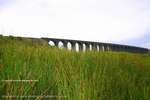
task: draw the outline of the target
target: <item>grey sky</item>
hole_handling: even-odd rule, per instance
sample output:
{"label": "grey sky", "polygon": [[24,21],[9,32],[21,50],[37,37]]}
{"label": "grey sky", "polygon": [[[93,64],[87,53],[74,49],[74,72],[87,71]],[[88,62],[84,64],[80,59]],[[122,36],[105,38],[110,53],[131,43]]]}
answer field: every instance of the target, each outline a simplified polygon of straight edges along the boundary
{"label": "grey sky", "polygon": [[[150,0],[6,0],[4,4],[2,0],[1,0],[0,5],[1,3],[0,12],[0,26],[1,32],[6,35],[16,35],[23,36],[44,37],[42,36],[49,37],[65,38],[76,39],[87,40],[107,42],[122,43],[129,40],[140,40],[139,38],[149,34],[150,24]],[[146,43],[141,46],[143,46],[150,43]],[[150,47],[149,45],[145,47]]]}

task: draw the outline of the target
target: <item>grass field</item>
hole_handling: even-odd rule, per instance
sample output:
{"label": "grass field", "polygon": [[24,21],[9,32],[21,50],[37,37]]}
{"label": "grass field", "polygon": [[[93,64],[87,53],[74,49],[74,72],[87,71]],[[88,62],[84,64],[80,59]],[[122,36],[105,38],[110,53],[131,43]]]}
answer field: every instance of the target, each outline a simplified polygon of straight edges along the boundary
{"label": "grass field", "polygon": [[[121,52],[80,52],[68,51],[64,49],[61,50],[53,47],[48,46],[46,42],[42,41],[39,42],[28,39],[19,38],[7,37],[0,36],[0,96],[0,100],[150,100],[150,54],[136,54]],[[5,80],[38,80],[36,81],[7,81]],[[9,98],[6,96],[15,96]]]}

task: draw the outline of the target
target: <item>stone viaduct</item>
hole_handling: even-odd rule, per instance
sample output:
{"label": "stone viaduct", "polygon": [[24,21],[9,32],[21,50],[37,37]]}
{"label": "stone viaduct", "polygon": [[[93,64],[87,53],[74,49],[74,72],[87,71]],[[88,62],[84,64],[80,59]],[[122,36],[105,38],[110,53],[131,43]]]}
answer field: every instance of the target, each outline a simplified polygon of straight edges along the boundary
{"label": "stone viaduct", "polygon": [[62,43],[64,48],[68,49],[68,44],[69,42],[71,46],[71,50],[76,50],[76,44],[78,44],[79,51],[83,51],[84,48],[87,52],[88,50],[103,51],[122,51],[126,52],[141,53],[146,53],[150,52],[150,50],[146,48],[144,48],[132,46],[117,44],[106,43],[96,42],[87,41],[75,40],[65,39],[49,38],[40,38],[46,40],[47,42],[51,42],[49,41],[53,42],[56,47],[58,47],[60,42]]}

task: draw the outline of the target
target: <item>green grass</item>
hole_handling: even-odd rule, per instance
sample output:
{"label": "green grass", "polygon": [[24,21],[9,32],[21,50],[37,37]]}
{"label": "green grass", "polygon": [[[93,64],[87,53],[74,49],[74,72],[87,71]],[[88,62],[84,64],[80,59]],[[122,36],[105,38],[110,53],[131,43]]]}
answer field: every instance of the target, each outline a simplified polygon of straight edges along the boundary
{"label": "green grass", "polygon": [[[79,52],[79,53],[72,51],[62,50],[52,47],[48,46],[46,42],[42,41],[39,42],[28,39],[8,37],[4,37],[0,36],[0,80],[40,80],[37,82],[6,82],[0,81],[0,100],[150,100],[150,54],[136,54],[121,52]],[[50,99],[46,98],[43,99],[39,97],[35,98],[3,98],[2,95],[11,95],[18,96],[25,95],[23,96],[34,95],[43,95],[64,96],[63,98],[59,97],[55,97]]]}

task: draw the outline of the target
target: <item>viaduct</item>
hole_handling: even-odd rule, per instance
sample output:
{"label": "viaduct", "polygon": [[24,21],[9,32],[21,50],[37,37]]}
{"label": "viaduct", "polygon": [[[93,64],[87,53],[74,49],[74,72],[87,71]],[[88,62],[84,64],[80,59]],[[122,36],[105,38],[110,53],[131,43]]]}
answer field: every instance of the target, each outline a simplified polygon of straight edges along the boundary
{"label": "viaduct", "polygon": [[121,51],[126,52],[141,53],[146,53],[150,52],[150,50],[146,48],[136,47],[137,46],[132,46],[117,44],[107,43],[95,42],[87,41],[75,40],[65,39],[49,38],[40,38],[47,41],[47,42],[51,42],[49,41],[53,42],[56,47],[60,47],[59,46],[60,41],[62,43],[64,48],[68,49],[68,43],[72,44],[71,45],[71,49],[74,50],[76,50],[76,44],[78,44],[79,50],[79,51],[83,51],[83,47],[86,51],[90,50],[101,51],[118,51],[116,52]]}

